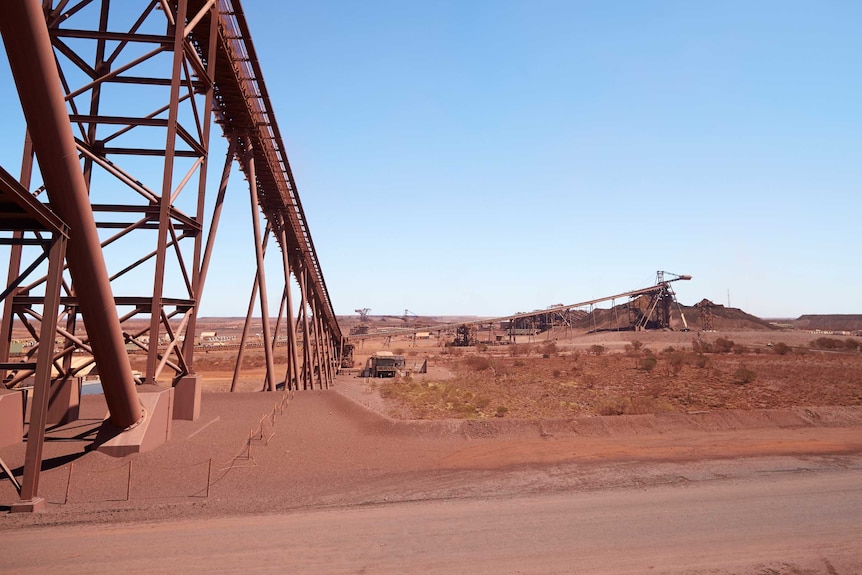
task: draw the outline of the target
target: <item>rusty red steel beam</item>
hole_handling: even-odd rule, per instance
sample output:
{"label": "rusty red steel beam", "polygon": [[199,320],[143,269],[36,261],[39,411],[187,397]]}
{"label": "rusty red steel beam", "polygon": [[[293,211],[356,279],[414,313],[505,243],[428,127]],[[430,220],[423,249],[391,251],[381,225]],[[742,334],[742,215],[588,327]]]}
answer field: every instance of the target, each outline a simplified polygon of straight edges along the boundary
{"label": "rusty red steel beam", "polygon": [[66,254],[69,270],[77,291],[81,313],[87,325],[93,352],[100,369],[106,401],[110,412],[109,421],[115,427],[122,429],[133,426],[142,420],[144,415],[138,398],[102,251],[94,217],[90,206],[87,187],[81,167],[52,46],[40,0],[22,0],[4,4],[0,29],[36,156],[39,161],[51,208],[68,224],[71,231]]}

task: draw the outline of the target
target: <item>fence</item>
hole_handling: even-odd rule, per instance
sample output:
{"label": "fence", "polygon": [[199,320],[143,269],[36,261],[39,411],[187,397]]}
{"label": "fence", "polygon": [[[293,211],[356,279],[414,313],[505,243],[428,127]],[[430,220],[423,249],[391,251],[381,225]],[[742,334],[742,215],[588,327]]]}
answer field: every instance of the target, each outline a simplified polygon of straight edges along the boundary
{"label": "fence", "polygon": [[[249,430],[247,437],[234,456],[225,461],[220,461],[210,458],[180,466],[164,467],[138,464],[132,459],[105,469],[77,469],[73,460],[67,467],[64,487],[57,485],[59,475],[65,467],[42,471],[43,482],[53,483],[55,494],[63,491],[62,500],[49,500],[50,504],[89,503],[187,497],[208,499],[212,487],[234,470],[255,465],[252,451],[255,446],[267,447],[275,434],[276,418],[283,414],[295,393],[291,390],[283,394],[280,400],[275,402],[270,412],[262,414],[256,425]],[[79,485],[98,486],[99,495],[95,497],[85,495],[88,490]],[[148,485],[146,490],[138,489],[136,494],[135,485]]]}

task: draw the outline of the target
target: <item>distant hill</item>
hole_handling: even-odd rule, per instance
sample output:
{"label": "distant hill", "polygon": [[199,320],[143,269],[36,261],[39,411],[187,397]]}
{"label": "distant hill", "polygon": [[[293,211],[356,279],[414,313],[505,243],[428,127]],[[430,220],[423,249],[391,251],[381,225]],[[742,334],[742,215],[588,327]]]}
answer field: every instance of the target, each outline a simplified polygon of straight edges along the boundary
{"label": "distant hill", "polygon": [[825,315],[807,314],[800,317],[792,321],[792,325],[797,329],[830,331],[846,331],[851,332],[858,331],[862,331],[862,314],[829,314]]}

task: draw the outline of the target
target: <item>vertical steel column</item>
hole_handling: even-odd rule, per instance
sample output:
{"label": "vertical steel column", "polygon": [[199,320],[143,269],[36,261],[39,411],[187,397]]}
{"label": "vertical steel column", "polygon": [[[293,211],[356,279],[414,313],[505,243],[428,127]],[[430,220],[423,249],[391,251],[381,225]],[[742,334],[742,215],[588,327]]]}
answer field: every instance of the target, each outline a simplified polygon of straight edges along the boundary
{"label": "vertical steel column", "polygon": [[327,333],[322,319],[321,317],[319,332],[321,336],[321,348],[323,364],[323,372],[325,381],[325,385],[327,389],[331,386],[332,382],[330,350],[328,334]]}
{"label": "vertical steel column", "polygon": [[291,286],[291,268],[288,250],[287,236],[285,227],[283,218],[280,228],[284,277],[285,285],[287,335],[288,357],[285,379],[285,385],[286,389],[298,389],[299,385],[299,366],[297,353],[296,326],[294,319],[294,311]]}
{"label": "vertical steel column", "polygon": [[88,192],[81,168],[52,47],[41,4],[38,0],[22,0],[4,4],[0,27],[11,68],[52,208],[72,231],[67,248],[67,261],[91,342],[94,355],[99,366],[112,426],[126,429],[142,420],[143,415],[136,391],[96,226],[89,202]]}
{"label": "vertical steel column", "polygon": [[[248,336],[250,330],[253,313],[259,287],[258,276],[256,271],[252,287],[246,318],[240,340],[235,367],[230,389],[231,392],[235,391],[241,369],[243,359]],[[262,250],[265,255],[269,234],[269,225],[268,223],[264,236]]]}
{"label": "vertical steel column", "polygon": [[165,147],[165,159],[159,207],[159,222],[152,302],[150,312],[149,349],[147,359],[146,377],[149,383],[155,384],[159,356],[158,351],[160,335],[162,300],[165,272],[168,229],[170,225],[170,209],[172,201],[174,163],[176,147],[178,112],[182,65],[184,56],[183,46],[187,8],[187,0],[178,0],[176,21],[173,32],[173,52],[167,132]]}
{"label": "vertical steel column", "polygon": [[308,302],[307,273],[305,267],[301,265],[299,280],[301,295],[302,328],[303,334],[303,389],[313,389],[313,373],[310,344],[311,332],[309,328],[308,315]]}
{"label": "vertical steel column", "polygon": [[66,237],[56,233],[50,248],[48,270],[40,332],[30,423],[28,429],[23,478],[20,496],[21,502],[35,502],[38,492],[51,380],[51,365],[54,353],[54,345],[62,279],[63,264],[67,243]]}
{"label": "vertical steel column", "polygon": [[[275,391],[274,372],[274,366],[269,319],[268,301],[265,276],[264,257],[260,226],[259,204],[258,197],[254,155],[250,139],[247,144],[248,148],[248,161],[249,171],[248,176],[250,193],[252,222],[256,256],[258,289],[260,297],[260,303],[264,350],[266,363],[266,390]],[[269,226],[267,226],[267,239],[269,234]]]}
{"label": "vertical steel column", "polygon": [[[208,168],[209,162],[209,145],[212,119],[213,87],[215,80],[216,51],[218,36],[218,6],[216,2],[209,9],[210,16],[209,43],[207,54],[207,73],[209,80],[204,105],[205,114],[201,140],[207,147],[207,152],[200,167],[198,187],[198,199],[196,221],[202,222],[204,218]],[[192,272],[192,286],[195,299],[195,308],[192,312],[189,320],[182,352],[186,360],[190,373],[194,373],[193,361],[194,357],[194,338],[196,330],[196,322],[200,307],[201,296],[206,273],[201,266],[203,239],[202,231],[196,234],[194,241]],[[232,158],[233,142],[231,141],[228,152],[228,157]],[[220,213],[222,203],[218,202],[215,209]],[[221,179],[226,184],[226,176]]]}
{"label": "vertical steel column", "polygon": [[[9,301],[4,307],[2,317],[0,321],[0,358],[7,358],[10,350],[12,335],[13,311]],[[24,153],[23,155],[20,182],[24,188],[29,190],[33,164],[33,152],[32,143],[28,132],[25,137]],[[22,253],[22,245],[12,245],[7,275],[7,286],[19,275]],[[6,379],[6,369],[0,369],[0,384]],[[23,232],[17,231],[13,233],[13,238],[18,239],[23,238]]]}
{"label": "vertical steel column", "polygon": [[316,370],[316,377],[319,389],[323,389],[322,370],[320,351],[319,318],[316,307],[316,299],[312,296],[309,303],[311,311],[311,326],[314,339],[313,358],[313,363]]}
{"label": "vertical steel column", "polygon": [[232,378],[230,390],[232,392],[236,391],[236,386],[238,382],[239,375],[241,371],[247,340],[251,325],[251,321],[257,296],[258,286],[257,275],[255,275],[251,292],[247,313],[239,343],[239,347],[237,353],[234,372]]}
{"label": "vertical steel column", "polygon": [[[107,72],[110,64],[105,62],[106,39],[102,38],[98,38],[96,42],[95,61],[93,67],[95,73],[100,76]],[[89,115],[93,117],[97,116],[99,112],[101,96],[102,84],[98,83],[93,86],[90,96],[90,108]],[[110,0],[102,0],[100,9],[99,28],[99,32],[103,34],[107,32],[108,15],[110,3]],[[90,188],[92,179],[93,159],[85,156],[83,170],[84,176],[88,189]],[[98,125],[94,122],[89,124],[87,132],[88,142],[95,142],[97,135]]]}
{"label": "vertical steel column", "polygon": [[326,336],[323,318],[321,317],[318,321],[319,326],[318,329],[318,334],[320,338],[321,369],[325,387],[328,389],[331,383],[331,377],[329,360],[328,339]]}
{"label": "vertical steel column", "polygon": [[202,298],[203,291],[209,268],[215,243],[216,233],[218,229],[227,188],[234,155],[236,146],[235,141],[231,138],[228,148],[210,225],[209,233],[204,251],[203,258],[198,275],[198,282],[195,284],[196,290],[194,294],[196,303]]}

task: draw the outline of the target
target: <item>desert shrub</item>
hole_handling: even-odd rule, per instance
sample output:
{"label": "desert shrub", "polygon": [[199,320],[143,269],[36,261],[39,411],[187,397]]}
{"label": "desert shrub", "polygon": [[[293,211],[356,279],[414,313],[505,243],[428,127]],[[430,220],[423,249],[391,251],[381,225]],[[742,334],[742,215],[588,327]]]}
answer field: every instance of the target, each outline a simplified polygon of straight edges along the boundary
{"label": "desert shrub", "polygon": [[513,362],[513,366],[518,367],[523,367],[526,365],[524,361],[522,360],[516,360]]}
{"label": "desert shrub", "polygon": [[652,397],[636,396],[630,398],[628,409],[626,414],[631,415],[635,415],[652,414],[673,411],[672,406],[665,401]]}
{"label": "desert shrub", "polygon": [[590,353],[597,356],[602,355],[605,351],[605,347],[596,343],[589,348]]}
{"label": "desert shrub", "polygon": [[513,357],[529,355],[533,347],[528,344],[514,344],[509,346],[509,354]]}
{"label": "desert shrub", "polygon": [[719,337],[714,341],[713,348],[716,353],[728,353],[732,351],[735,345],[733,341],[728,339]]}
{"label": "desert shrub", "polygon": [[669,354],[674,352],[677,350],[672,346],[668,346],[662,350],[662,353],[667,354]]}
{"label": "desert shrub", "polygon": [[482,353],[486,352],[488,350],[488,346],[486,344],[480,343],[476,345],[476,351]]}
{"label": "desert shrub", "polygon": [[606,416],[622,415],[626,413],[630,404],[627,398],[612,396],[601,400],[596,407],[596,411],[599,415]]}
{"label": "desert shrub", "polygon": [[[510,371],[509,367],[502,361],[496,360],[490,362],[490,369],[495,377],[500,377],[509,375]],[[517,360],[515,363],[518,364]]]}
{"label": "desert shrub", "polygon": [[844,342],[846,350],[857,351],[860,347],[860,342],[853,338],[847,338]]}
{"label": "desert shrub", "polygon": [[545,353],[541,355],[543,359],[549,359],[551,354]]}
{"label": "desert shrub", "polygon": [[773,352],[779,355],[785,355],[791,351],[791,347],[787,344],[783,342],[779,342],[773,345]]}
{"label": "desert shrub", "polygon": [[734,380],[736,383],[745,384],[753,382],[756,378],[756,372],[753,370],[743,365],[738,367],[734,373]]}
{"label": "desert shrub", "polygon": [[667,360],[670,367],[671,373],[675,376],[679,374],[683,367],[688,361],[687,355],[683,352],[674,352],[668,355]]}
{"label": "desert shrub", "polygon": [[397,348],[392,351],[397,355],[404,355],[405,351],[403,348]]}
{"label": "desert shrub", "polygon": [[556,379],[558,379],[562,374],[561,370],[557,369],[554,369],[552,373],[552,376]]}
{"label": "desert shrub", "polygon": [[596,412],[600,415],[606,416],[623,415],[636,415],[651,414],[663,412],[672,411],[672,407],[668,403],[657,398],[641,396],[629,397],[610,396],[601,400],[596,407]]}
{"label": "desert shrub", "polygon": [[841,340],[834,338],[822,337],[815,340],[810,343],[810,347],[815,349],[832,350],[841,349],[845,347],[845,343]]}
{"label": "desert shrub", "polygon": [[732,348],[733,353],[738,355],[745,354],[749,352],[749,349],[745,346],[741,344],[734,344]]}
{"label": "desert shrub", "polygon": [[591,389],[597,384],[597,379],[594,375],[590,374],[585,374],[580,378],[583,384],[587,389]]}
{"label": "desert shrub", "polygon": [[495,413],[495,417],[504,417],[508,411],[508,407],[500,405],[496,408]]}
{"label": "desert shrub", "polygon": [[643,358],[639,362],[639,366],[643,371],[650,372],[656,367],[657,363],[657,359],[653,356],[648,356]]}
{"label": "desert shrub", "polygon": [[698,355],[695,359],[694,363],[697,368],[702,369],[709,367],[711,361],[706,357],[702,355]]}
{"label": "desert shrub", "polygon": [[489,369],[491,366],[491,362],[489,358],[482,356],[471,356],[465,359],[465,364],[475,371],[481,371]]}
{"label": "desert shrub", "polygon": [[703,348],[703,344],[700,340],[695,338],[696,339],[692,339],[691,343],[692,351],[699,354],[704,352]]}
{"label": "desert shrub", "polygon": [[477,396],[473,402],[477,409],[484,409],[489,405],[491,401],[489,398],[482,396]]}
{"label": "desert shrub", "polygon": [[630,345],[634,351],[640,351],[643,347],[643,342],[642,342],[638,340],[633,340]]}
{"label": "desert shrub", "polygon": [[556,354],[558,350],[556,342],[549,342],[539,347],[539,351],[543,354],[543,358],[547,354],[548,356]]}

